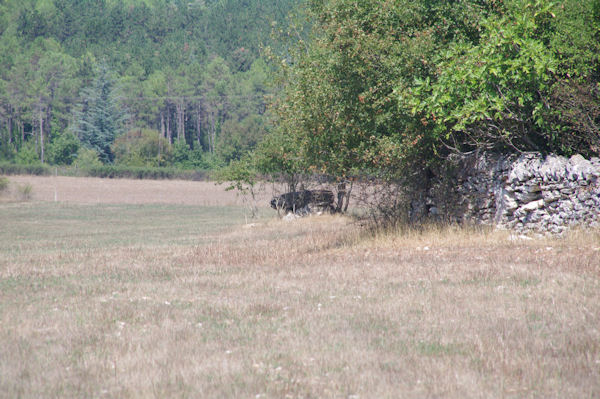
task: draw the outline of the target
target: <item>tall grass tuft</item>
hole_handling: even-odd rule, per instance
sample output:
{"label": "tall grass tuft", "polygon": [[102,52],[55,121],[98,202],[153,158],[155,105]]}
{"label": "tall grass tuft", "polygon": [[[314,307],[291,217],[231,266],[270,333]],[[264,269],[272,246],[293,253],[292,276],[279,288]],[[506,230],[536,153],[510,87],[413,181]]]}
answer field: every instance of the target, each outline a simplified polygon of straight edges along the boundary
{"label": "tall grass tuft", "polygon": [[0,194],[7,190],[9,185],[9,179],[3,176],[0,176]]}
{"label": "tall grass tuft", "polygon": [[32,197],[33,190],[33,186],[31,184],[27,183],[22,185],[17,186],[17,190],[19,197],[20,201],[29,201]]}

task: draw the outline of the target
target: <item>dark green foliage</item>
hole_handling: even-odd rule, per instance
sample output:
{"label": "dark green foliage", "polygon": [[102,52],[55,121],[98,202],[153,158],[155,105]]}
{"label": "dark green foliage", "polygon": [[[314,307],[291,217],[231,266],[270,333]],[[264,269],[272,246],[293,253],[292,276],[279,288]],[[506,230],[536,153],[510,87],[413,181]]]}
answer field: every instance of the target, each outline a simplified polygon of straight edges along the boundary
{"label": "dark green foliage", "polygon": [[250,151],[255,148],[257,144],[266,133],[265,120],[258,115],[252,115],[240,121],[229,119],[224,122],[221,131],[222,133],[217,142],[218,153],[221,158],[227,163],[233,160],[238,160]]}
{"label": "dark green foliage", "polygon": [[52,168],[47,165],[44,165],[40,163],[32,165],[33,164],[22,164],[4,163],[0,163],[0,173],[7,175],[34,175],[45,176],[53,174]]}
{"label": "dark green foliage", "polygon": [[110,178],[150,179],[171,179],[194,180],[200,181],[209,179],[209,173],[201,170],[183,170],[175,168],[132,167],[109,165],[103,165],[99,167],[93,167],[82,171],[81,175],[93,177]]}
{"label": "dark green foliage", "polygon": [[0,194],[8,189],[9,185],[9,179],[4,176],[0,176]]}
{"label": "dark green foliage", "polygon": [[100,64],[96,77],[90,87],[85,88],[81,95],[82,101],[75,113],[75,119],[72,129],[77,135],[84,146],[97,151],[101,160],[105,163],[113,162],[114,156],[111,146],[115,139],[123,132],[126,114],[119,100],[115,81],[106,65]]}
{"label": "dark green foliage", "polygon": [[80,146],[80,141],[73,135],[69,133],[61,135],[51,143],[48,151],[49,155],[48,159],[52,164],[59,165],[71,165],[77,157]]}
{"label": "dark green foliage", "polygon": [[94,150],[83,147],[78,150],[77,159],[73,162],[73,166],[77,169],[88,169],[96,167],[100,167],[103,165],[99,158],[99,154]]}
{"label": "dark green foliage", "polygon": [[308,6],[308,17],[315,22],[310,39],[287,52],[277,61],[284,92],[274,105],[275,129],[256,150],[258,170],[265,173],[284,172],[291,176],[297,173],[326,173],[342,179],[359,173],[394,180],[420,176],[426,165],[443,160],[448,154],[484,148],[508,152],[530,150],[567,154],[578,152],[591,156],[600,153],[600,67],[600,17],[598,0],[568,1],[555,4],[547,0],[450,1],[412,0],[311,0]]}
{"label": "dark green foliage", "polygon": [[39,164],[40,162],[39,156],[37,152],[33,143],[28,142],[19,149],[15,156],[15,162],[20,165],[32,165]]}
{"label": "dark green foliage", "polygon": [[[127,128],[150,128],[160,132],[170,145],[179,140],[191,147],[189,159],[177,165],[213,165],[235,159],[252,148],[264,133],[266,101],[263,96],[274,89],[266,87],[267,69],[259,54],[260,47],[270,42],[271,23],[285,27],[285,16],[298,0],[157,1],[5,0],[0,7],[0,159],[9,160],[27,142],[33,142],[40,160],[54,162],[54,158],[48,158],[46,146],[59,138],[70,123],[84,145],[97,151],[104,163],[114,160],[109,147],[119,131],[120,110],[126,109],[130,112]],[[122,89],[119,101],[99,88],[101,74],[95,72],[108,67],[112,72],[106,81]],[[203,162],[204,152],[210,152],[210,162]],[[168,164],[170,160],[164,158],[152,164]],[[76,121],[70,120],[76,107]],[[133,154],[125,163],[132,163]]]}
{"label": "dark green foliage", "polygon": [[160,136],[160,132],[149,129],[134,129],[119,137],[112,146],[111,150],[115,157],[115,163],[122,166],[145,167],[155,167],[166,166],[172,158],[173,150],[165,138]]}
{"label": "dark green foliage", "polygon": [[[600,149],[598,81],[592,75],[598,67],[599,46],[592,29],[583,26],[586,19],[579,15],[591,15],[591,2],[568,2],[559,7],[545,1],[506,1],[507,10],[501,15],[495,15],[482,21],[480,39],[475,43],[462,42],[452,43],[447,50],[434,59],[438,71],[430,78],[418,79],[409,90],[398,89],[401,111],[409,111],[425,125],[432,126],[430,137],[435,142],[441,142],[447,147],[461,151],[482,148],[506,150],[555,152],[568,154],[579,152],[589,156]],[[581,31],[575,32],[570,24],[581,27]]]}
{"label": "dark green foliage", "polygon": [[0,160],[2,160],[13,161],[16,154],[16,151],[14,147],[5,140],[0,139]]}

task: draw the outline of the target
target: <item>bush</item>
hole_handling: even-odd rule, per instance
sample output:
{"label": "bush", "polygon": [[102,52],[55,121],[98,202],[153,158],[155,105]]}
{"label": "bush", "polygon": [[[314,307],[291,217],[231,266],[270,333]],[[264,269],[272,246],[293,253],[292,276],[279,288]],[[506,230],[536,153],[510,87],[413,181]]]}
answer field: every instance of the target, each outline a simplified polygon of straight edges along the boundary
{"label": "bush", "polygon": [[71,165],[77,157],[80,146],[79,140],[71,133],[66,133],[61,135],[50,144],[48,152],[48,159],[50,163],[57,165]]}
{"label": "bush", "polygon": [[25,201],[31,200],[33,189],[32,185],[27,183],[27,184],[17,186],[17,190],[20,197],[20,200]]}
{"label": "bush", "polygon": [[191,169],[195,168],[208,169],[215,169],[217,165],[213,158],[215,157],[210,154],[204,154],[201,148],[190,149],[190,146],[184,141],[177,141],[173,144],[172,151],[171,160],[174,167],[182,169]]}
{"label": "bush", "polygon": [[112,147],[112,151],[115,156],[115,164],[122,165],[140,167],[154,167],[165,166],[171,158],[172,148],[166,139],[160,136],[160,132],[150,129],[134,129],[116,139]]}
{"label": "bush", "polygon": [[[116,165],[103,165],[98,159],[95,150],[82,149],[77,160],[72,167],[66,168],[58,168],[58,173],[62,175],[85,177],[118,178],[143,179],[175,179],[201,181],[211,180],[211,173],[206,170],[185,170],[174,168],[154,167],[132,167]],[[55,173],[55,168],[40,164],[38,165],[20,165],[3,163],[5,164],[0,164],[0,174],[11,175],[51,175]]]}
{"label": "bush", "polygon": [[30,165],[41,164],[38,154],[33,143],[32,142],[24,143],[18,151],[15,157],[15,162],[20,165]]}
{"label": "bush", "polygon": [[0,173],[7,175],[50,175],[52,171],[51,168],[46,165],[41,164],[29,165],[4,163],[0,165]]}
{"label": "bush", "polygon": [[407,90],[397,89],[401,111],[407,111],[420,121],[422,130],[433,127],[432,139],[441,151],[446,147],[453,150],[468,151],[478,148],[496,149],[508,152],[529,151],[554,152],[563,154],[582,153],[588,156],[600,154],[600,99],[597,70],[599,49],[597,34],[600,30],[600,25],[588,16],[592,14],[592,1],[568,1],[560,7],[548,1],[511,0],[506,2],[506,14],[490,16],[481,23],[481,38],[477,43],[455,42],[435,60],[436,74],[433,78],[415,79],[415,86]]}
{"label": "bush", "polygon": [[198,181],[210,179],[207,171],[197,170],[182,170],[174,168],[133,167],[114,165],[101,165],[103,166],[89,168],[83,170],[84,174],[91,177],[110,178],[148,179],[158,179],[156,180],[167,179],[196,180]]}
{"label": "bush", "polygon": [[78,153],[76,159],[73,164],[77,168],[85,169],[101,167],[102,163],[99,158],[99,154],[95,150],[87,148],[81,148]]}
{"label": "bush", "polygon": [[16,154],[16,151],[13,145],[8,143],[7,141],[0,139],[0,160],[7,161],[13,161]]}
{"label": "bush", "polygon": [[8,189],[9,183],[9,179],[3,176],[0,176],[0,193]]}

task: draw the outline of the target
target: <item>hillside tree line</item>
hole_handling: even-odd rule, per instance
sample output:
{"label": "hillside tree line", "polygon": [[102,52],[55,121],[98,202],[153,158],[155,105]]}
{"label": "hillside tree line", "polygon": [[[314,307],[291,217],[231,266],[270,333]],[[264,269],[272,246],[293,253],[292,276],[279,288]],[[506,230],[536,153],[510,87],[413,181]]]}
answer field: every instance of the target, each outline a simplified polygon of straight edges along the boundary
{"label": "hillside tree line", "polygon": [[154,166],[209,167],[236,159],[251,149],[268,130],[265,115],[267,96],[273,89],[267,84],[268,67],[259,51],[262,45],[269,44],[272,28],[283,25],[295,0],[5,0],[0,5],[0,162],[69,164],[76,162],[83,164],[112,163],[136,166]]}

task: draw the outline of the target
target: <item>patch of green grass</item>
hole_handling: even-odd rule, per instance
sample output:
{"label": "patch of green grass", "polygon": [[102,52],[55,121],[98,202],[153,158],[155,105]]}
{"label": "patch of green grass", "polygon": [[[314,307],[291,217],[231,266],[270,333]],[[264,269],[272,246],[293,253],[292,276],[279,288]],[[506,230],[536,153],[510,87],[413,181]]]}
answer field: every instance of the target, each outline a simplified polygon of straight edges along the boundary
{"label": "patch of green grass", "polygon": [[237,207],[206,207],[174,205],[75,205],[56,203],[32,203],[28,204],[0,204],[0,253],[16,256],[24,256],[42,253],[63,251],[69,253],[100,248],[164,246],[175,245],[192,245],[213,240],[214,235],[244,221],[244,209]]}
{"label": "patch of green grass", "polygon": [[435,341],[430,341],[426,342],[420,342],[416,344],[417,353],[428,356],[437,356],[460,355],[466,355],[467,353],[466,349],[461,345],[453,343],[445,344]]}

